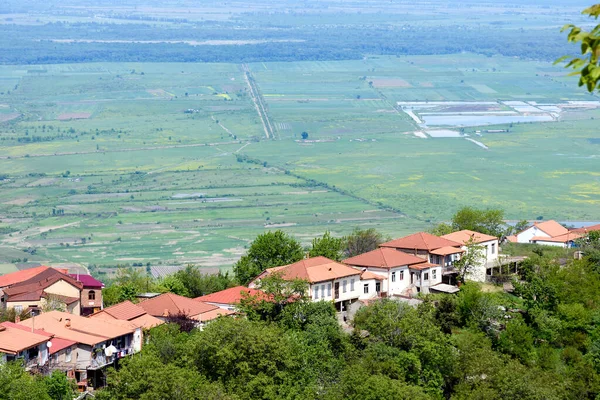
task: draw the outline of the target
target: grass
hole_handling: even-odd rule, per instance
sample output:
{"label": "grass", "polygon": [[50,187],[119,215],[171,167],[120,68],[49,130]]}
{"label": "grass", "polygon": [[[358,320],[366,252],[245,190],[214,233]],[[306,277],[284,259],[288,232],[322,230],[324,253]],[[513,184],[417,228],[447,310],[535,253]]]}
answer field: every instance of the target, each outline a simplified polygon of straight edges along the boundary
{"label": "grass", "polygon": [[[547,64],[510,58],[461,55],[438,57],[369,57],[361,61],[270,63],[249,64],[263,97],[277,140],[267,140],[238,64],[94,64],[0,67],[0,82],[11,81],[11,92],[0,95],[1,113],[21,113],[20,118],[0,124],[0,172],[10,178],[0,182],[0,228],[15,230],[1,237],[0,263],[26,257],[33,262],[97,264],[148,263],[170,265],[191,263],[227,269],[243,252],[252,238],[267,229],[284,229],[306,243],[327,230],[340,237],[356,227],[373,227],[392,237],[430,228],[433,223],[447,219],[462,205],[504,208],[509,219],[600,220],[600,177],[597,166],[596,123],[599,111],[580,111],[564,114],[560,122],[537,124],[514,124],[509,134],[486,134],[476,138],[490,148],[486,150],[461,138],[419,139],[410,133],[417,129],[411,118],[394,108],[397,101],[451,100],[495,101],[520,100],[547,102],[593,99]],[[57,120],[66,113],[90,113],[87,119]],[[299,140],[303,130],[309,133],[308,141]],[[476,128],[465,129],[472,135]]]}

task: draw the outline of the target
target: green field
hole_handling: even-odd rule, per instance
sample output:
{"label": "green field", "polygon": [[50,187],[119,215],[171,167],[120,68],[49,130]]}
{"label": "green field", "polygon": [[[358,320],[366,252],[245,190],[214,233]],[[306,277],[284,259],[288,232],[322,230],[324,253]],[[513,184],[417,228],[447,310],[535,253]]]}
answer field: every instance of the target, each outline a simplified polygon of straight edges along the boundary
{"label": "green field", "polygon": [[[251,239],[264,230],[281,228],[297,236],[305,244],[326,230],[341,236],[356,227],[374,227],[393,237],[430,227],[464,205],[505,208],[508,219],[539,218],[580,221],[600,221],[600,142],[595,119],[600,117],[600,109],[575,108],[564,111],[557,122],[512,124],[492,127],[464,127],[462,133],[488,146],[488,150],[461,138],[417,138],[413,133],[421,128],[395,104],[399,101],[525,101],[552,104],[595,99],[551,64],[508,58],[462,54],[449,56],[371,57],[356,61],[250,63],[248,67],[264,102],[275,138],[267,139],[240,64],[112,63],[17,66],[0,66],[0,145],[0,263],[35,262],[111,265],[128,263],[181,264],[228,267],[240,256]],[[474,134],[481,129],[509,129],[507,133]],[[308,132],[308,140],[301,140],[301,132]]]}

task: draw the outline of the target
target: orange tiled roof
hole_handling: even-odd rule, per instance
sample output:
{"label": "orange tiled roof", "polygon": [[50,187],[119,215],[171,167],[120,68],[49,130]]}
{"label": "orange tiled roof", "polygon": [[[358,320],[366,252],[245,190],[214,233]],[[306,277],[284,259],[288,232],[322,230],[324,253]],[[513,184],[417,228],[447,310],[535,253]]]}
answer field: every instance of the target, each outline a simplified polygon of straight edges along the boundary
{"label": "orange tiled roof", "polygon": [[230,288],[217,292],[195,298],[194,300],[201,301],[209,303],[228,304],[238,304],[243,297],[243,293],[244,293],[250,296],[255,296],[264,294],[261,290],[252,289],[242,286],[238,286],[236,287]]}
{"label": "orange tiled roof", "polygon": [[536,236],[531,238],[530,241],[543,241],[547,242],[566,243],[570,241],[576,240],[582,237],[583,235],[579,233],[573,232],[569,232],[569,233],[562,235],[550,238],[541,236]]}
{"label": "orange tiled roof", "polygon": [[130,320],[140,316],[147,312],[142,308],[128,300],[123,302],[122,302],[106,308],[102,311],[117,319],[122,320]]}
{"label": "orange tiled roof", "polygon": [[363,254],[343,260],[344,263],[350,265],[364,267],[376,267],[389,269],[393,267],[416,264],[424,262],[424,259],[419,257],[408,254],[389,247],[382,247]]}
{"label": "orange tiled roof", "polygon": [[354,275],[359,275],[360,271],[343,264],[336,262],[325,257],[320,256],[302,260],[295,263],[284,266],[271,268],[265,271],[269,274],[274,272],[278,272],[282,274],[282,278],[287,280],[300,279],[313,283],[337,279]]}
{"label": "orange tiled roof", "polygon": [[429,251],[448,246],[455,247],[461,247],[463,244],[436,236],[426,232],[420,232],[381,244],[380,247],[388,247],[401,249],[420,250],[424,250]]}
{"label": "orange tiled roof", "polygon": [[57,282],[62,280],[81,290],[83,285],[75,279],[52,268],[47,267],[28,279],[13,284],[3,290],[5,294],[9,296],[9,301],[34,301],[39,299],[44,296],[43,290]]}
{"label": "orange tiled roof", "polygon": [[380,280],[380,281],[385,279],[386,278],[382,276],[365,270],[361,274],[361,280],[366,280],[371,279]]}
{"label": "orange tiled roof", "polygon": [[518,239],[516,235],[509,235],[511,236],[507,236],[506,239],[509,242],[514,243],[518,243]]}
{"label": "orange tiled roof", "polygon": [[422,270],[430,268],[439,267],[440,267],[440,265],[428,263],[421,263],[423,264],[418,264],[410,266],[409,268],[411,269],[418,270]]}
{"label": "orange tiled roof", "polygon": [[456,247],[450,246],[446,246],[433,250],[430,251],[431,254],[446,256],[447,255],[460,253],[464,253],[466,251]]}
{"label": "orange tiled roof", "polygon": [[579,228],[571,229],[570,231],[575,233],[579,233],[586,234],[589,232],[596,231],[600,231],[600,224],[596,224],[591,226]]}
{"label": "orange tiled roof", "polygon": [[220,316],[225,316],[235,314],[235,311],[227,310],[221,308],[217,308],[201,314],[199,314],[193,317],[192,318],[202,322],[214,320]]}
{"label": "orange tiled roof", "polygon": [[4,287],[18,283],[23,282],[32,278],[36,275],[50,268],[46,266],[41,266],[33,268],[18,271],[0,276],[0,287]]}
{"label": "orange tiled roof", "polygon": [[142,308],[149,314],[156,317],[161,317],[169,315],[175,315],[182,312],[191,317],[216,309],[217,306],[207,304],[196,300],[170,293],[165,293],[156,297],[139,302],[138,306]]}
{"label": "orange tiled roof", "polygon": [[456,242],[461,243],[466,243],[473,239],[475,243],[481,243],[489,241],[497,240],[497,237],[469,230],[463,230],[444,235],[440,237]]}
{"label": "orange tiled roof", "polygon": [[35,325],[36,328],[42,329],[58,337],[80,343],[92,345],[133,333],[137,327],[126,321],[112,321],[97,319],[93,319],[58,311],[50,311],[20,322],[20,325],[31,327]]}
{"label": "orange tiled roof", "polygon": [[0,352],[8,354],[16,354],[22,351],[39,345],[48,341],[50,335],[33,332],[29,329],[25,330],[14,326],[15,324],[5,322],[0,324]]}
{"label": "orange tiled roof", "polygon": [[553,220],[549,220],[542,222],[535,222],[534,225],[535,226],[550,236],[553,237],[564,235],[570,231],[564,227],[557,222]]}

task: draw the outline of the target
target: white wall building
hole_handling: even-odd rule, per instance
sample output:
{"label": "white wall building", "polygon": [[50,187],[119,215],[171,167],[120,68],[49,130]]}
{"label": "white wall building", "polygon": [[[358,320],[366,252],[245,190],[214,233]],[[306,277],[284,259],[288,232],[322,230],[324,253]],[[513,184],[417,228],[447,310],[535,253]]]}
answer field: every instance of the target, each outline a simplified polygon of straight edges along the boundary
{"label": "white wall building", "polygon": [[480,259],[477,265],[472,266],[465,279],[467,279],[475,281],[484,282],[486,278],[486,274],[487,268],[494,267],[498,258],[499,246],[499,242],[497,237],[469,230],[463,230],[444,235],[441,237],[463,244],[462,248],[467,253],[469,250],[468,246],[471,242],[477,252],[478,251],[480,255]]}

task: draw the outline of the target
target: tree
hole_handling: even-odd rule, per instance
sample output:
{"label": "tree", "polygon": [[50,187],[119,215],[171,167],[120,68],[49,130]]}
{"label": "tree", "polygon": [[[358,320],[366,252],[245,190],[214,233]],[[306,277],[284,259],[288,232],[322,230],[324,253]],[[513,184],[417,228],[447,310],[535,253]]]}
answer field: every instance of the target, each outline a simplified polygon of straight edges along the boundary
{"label": "tree", "polygon": [[[588,32],[572,24],[568,24],[563,27],[561,31],[569,31],[567,38],[569,42],[576,43],[581,43],[581,57],[576,57],[564,56],[558,59],[555,63],[560,63],[569,60],[564,67],[576,70],[570,75],[579,76],[579,86],[585,86],[589,92],[593,92],[598,86],[600,78],[600,67],[599,63],[600,47],[600,23]],[[584,10],[582,13],[596,19],[600,16],[600,4],[596,4]]]}
{"label": "tree", "polygon": [[69,400],[73,399],[77,387],[74,381],[67,378],[67,376],[61,371],[55,369],[52,374],[44,379],[44,383],[46,387],[47,392],[52,400]]}
{"label": "tree", "polygon": [[309,256],[312,257],[322,256],[337,261],[341,261],[343,255],[344,243],[344,239],[340,238],[336,238],[332,237],[329,231],[324,233],[323,238],[315,238],[313,239],[311,248],[309,252]]}
{"label": "tree", "polygon": [[52,400],[48,394],[43,381],[39,379],[36,379],[25,370],[19,362],[12,362],[8,363],[0,363],[0,400],[28,400],[32,399],[41,400]]}
{"label": "tree", "polygon": [[380,244],[384,242],[383,236],[373,228],[362,230],[355,228],[353,232],[346,238],[345,255],[347,257],[352,257],[377,249]]}
{"label": "tree", "polygon": [[201,269],[192,265],[188,265],[186,268],[178,271],[174,274],[177,279],[182,282],[188,294],[188,296],[193,298],[220,291],[235,286],[234,280],[230,277],[228,271],[224,274],[220,272],[215,275],[203,274]]}
{"label": "tree", "polygon": [[301,135],[302,139],[304,140],[308,139],[309,135],[306,131],[303,131]]}
{"label": "tree", "polygon": [[465,283],[465,279],[473,272],[473,269],[481,265],[485,260],[485,247],[477,245],[474,238],[470,238],[465,244],[466,252],[462,255],[460,259],[454,262],[454,267],[458,270],[457,278],[460,282]]}
{"label": "tree", "polygon": [[504,211],[500,209],[478,209],[471,207],[463,207],[454,214],[451,225],[453,231],[470,230],[498,237],[502,236],[505,231],[504,226]]}
{"label": "tree", "polygon": [[247,254],[240,259],[233,267],[234,272],[237,279],[240,284],[245,285],[267,268],[286,265],[300,260],[305,256],[301,245],[297,240],[280,230],[273,232],[269,232],[259,235],[252,243]]}

